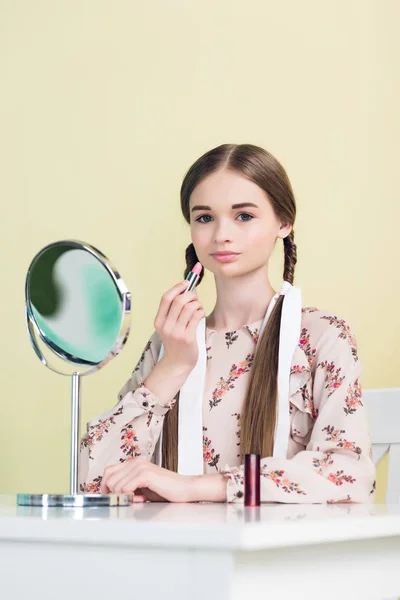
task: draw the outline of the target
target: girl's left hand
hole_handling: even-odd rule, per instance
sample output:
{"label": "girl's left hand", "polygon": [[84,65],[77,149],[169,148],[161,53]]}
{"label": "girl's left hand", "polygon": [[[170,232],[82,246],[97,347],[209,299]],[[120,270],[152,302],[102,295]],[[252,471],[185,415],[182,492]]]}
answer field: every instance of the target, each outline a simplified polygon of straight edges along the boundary
{"label": "girl's left hand", "polygon": [[100,488],[100,492],[104,494],[113,493],[135,493],[135,502],[143,502],[147,500],[156,501],[183,502],[189,502],[193,500],[194,477],[181,475],[158,466],[140,457],[138,458],[130,459],[120,464],[109,466],[105,468]]}

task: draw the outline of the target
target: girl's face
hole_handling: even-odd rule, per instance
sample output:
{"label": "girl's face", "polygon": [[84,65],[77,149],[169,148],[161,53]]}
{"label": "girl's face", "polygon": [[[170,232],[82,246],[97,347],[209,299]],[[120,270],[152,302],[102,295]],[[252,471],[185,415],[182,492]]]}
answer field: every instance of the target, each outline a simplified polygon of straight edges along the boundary
{"label": "girl's face", "polygon": [[[287,237],[293,226],[282,224],[276,216],[271,204],[264,191],[254,183],[234,171],[222,169],[206,177],[192,192],[189,205],[190,213],[191,237],[199,260],[205,268],[217,275],[229,277],[243,275],[266,266],[271,256],[276,239]],[[225,262],[220,262],[212,253],[228,251],[239,254]]]}

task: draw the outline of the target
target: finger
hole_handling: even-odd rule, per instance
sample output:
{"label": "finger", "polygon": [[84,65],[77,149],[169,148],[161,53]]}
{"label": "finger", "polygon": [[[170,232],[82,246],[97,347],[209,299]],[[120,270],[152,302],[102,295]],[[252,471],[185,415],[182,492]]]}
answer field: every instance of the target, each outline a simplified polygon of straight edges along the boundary
{"label": "finger", "polygon": [[202,306],[200,309],[196,310],[194,314],[192,316],[186,328],[186,332],[190,338],[191,337],[195,334],[198,325],[201,320],[201,319],[205,317],[205,312]]}
{"label": "finger", "polygon": [[167,315],[164,323],[164,327],[167,331],[171,331],[175,328],[177,321],[184,307],[189,304],[193,302],[198,302],[197,296],[192,290],[183,295],[176,297],[171,304],[170,309]]}
{"label": "finger", "polygon": [[116,492],[134,493],[138,492],[138,496],[142,494],[140,487],[138,488],[137,482],[139,479],[138,473],[138,469],[134,469],[129,472],[122,478],[115,482],[112,489]]}
{"label": "finger", "polygon": [[194,315],[198,310],[203,310],[203,307],[199,301],[193,301],[186,305],[182,310],[180,314],[176,323],[176,328],[175,330],[177,335],[183,334],[187,332],[187,327]]}
{"label": "finger", "polygon": [[[123,475],[124,476],[115,477],[107,482],[107,485],[109,488],[113,493],[117,493],[122,491],[123,483],[125,484],[129,482],[130,478],[129,476]],[[131,493],[132,493],[136,490],[131,489],[127,490],[126,488],[124,491]]]}
{"label": "finger", "polygon": [[[149,462],[145,459],[140,457],[138,458],[130,459],[125,462],[125,468],[123,471],[114,474],[108,483],[108,485],[113,491],[118,492],[124,491],[125,492],[135,493],[137,490],[131,483],[132,479],[142,477],[145,482],[148,475],[147,476],[150,467]],[[140,496],[140,489],[139,494]]]}
{"label": "finger", "polygon": [[157,314],[154,323],[156,329],[164,323],[170,309],[171,304],[176,297],[184,292],[188,288],[189,284],[188,280],[184,280],[179,283],[169,290],[162,296]]}
{"label": "finger", "polygon": [[143,503],[147,501],[146,497],[143,495],[136,495],[136,493],[133,497],[133,503]]}
{"label": "finger", "polygon": [[133,480],[128,481],[121,487],[122,488],[114,493],[134,494],[134,497],[138,497],[145,496],[142,494],[136,494],[135,492],[137,489],[137,482],[141,480],[137,478]]}
{"label": "finger", "polygon": [[110,491],[108,487],[104,478],[101,480],[100,487],[100,493],[102,494],[106,494],[110,493]]}
{"label": "finger", "polygon": [[[121,489],[118,491],[125,493],[134,493],[142,488],[147,488],[151,489],[151,486],[148,485],[149,478],[145,471],[140,472],[139,469],[133,476],[129,478],[127,477],[125,481],[120,487]],[[139,493],[138,495],[143,495],[143,491],[142,494]]]}
{"label": "finger", "polygon": [[110,492],[108,485],[109,478],[115,473],[119,471],[123,466],[123,464],[118,464],[116,465],[112,465],[105,467],[102,478],[100,486],[100,492],[106,494]]}
{"label": "finger", "polygon": [[146,500],[152,502],[166,502],[166,499],[155,492],[154,492],[150,490],[144,490],[143,494]]}
{"label": "finger", "polygon": [[121,481],[128,481],[131,476],[132,471],[134,471],[135,467],[134,460],[129,460],[124,463],[124,468],[120,470],[113,473],[106,481],[106,483],[109,489],[114,492],[118,492],[121,491]]}

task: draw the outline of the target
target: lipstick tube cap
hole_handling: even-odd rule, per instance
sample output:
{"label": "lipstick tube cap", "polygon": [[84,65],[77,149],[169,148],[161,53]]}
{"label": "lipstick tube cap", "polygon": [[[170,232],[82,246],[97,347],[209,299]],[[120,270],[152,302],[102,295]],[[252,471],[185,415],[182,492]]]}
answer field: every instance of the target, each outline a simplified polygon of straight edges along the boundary
{"label": "lipstick tube cap", "polygon": [[260,507],[260,454],[246,454],[244,457],[244,505],[247,507]]}

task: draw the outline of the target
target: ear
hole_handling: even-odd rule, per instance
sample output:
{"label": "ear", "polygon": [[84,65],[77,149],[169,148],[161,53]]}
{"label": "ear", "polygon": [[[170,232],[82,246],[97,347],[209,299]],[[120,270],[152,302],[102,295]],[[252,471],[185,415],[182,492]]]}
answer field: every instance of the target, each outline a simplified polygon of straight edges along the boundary
{"label": "ear", "polygon": [[277,236],[278,238],[283,239],[289,236],[293,229],[293,226],[289,224],[283,223],[282,223],[278,232]]}

